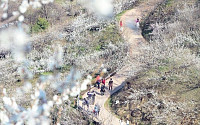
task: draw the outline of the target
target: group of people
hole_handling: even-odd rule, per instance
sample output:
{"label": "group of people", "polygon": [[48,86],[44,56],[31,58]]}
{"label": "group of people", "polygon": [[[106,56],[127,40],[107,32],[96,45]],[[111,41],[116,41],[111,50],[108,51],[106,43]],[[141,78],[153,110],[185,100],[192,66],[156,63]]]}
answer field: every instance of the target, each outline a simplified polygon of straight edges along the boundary
{"label": "group of people", "polygon": [[[96,84],[98,88],[99,90],[100,88],[101,95],[104,95],[106,83],[106,79],[105,78],[101,79],[100,76],[97,76],[96,80]],[[108,87],[110,91],[111,90],[112,92],[113,86],[113,81],[111,77],[108,83]],[[101,86],[100,87],[100,85],[101,85]]]}
{"label": "group of people", "polygon": [[[84,98],[82,104],[82,106],[85,110],[85,106],[87,106],[87,110],[89,109],[89,105],[94,105],[95,101],[95,95],[96,97],[94,89],[93,91],[89,90],[87,93],[87,98]],[[101,79],[99,75],[96,77],[96,84],[95,84],[100,91],[101,95],[104,95],[106,83],[106,79],[105,78]],[[100,111],[100,106],[97,104],[95,104],[93,111],[94,114],[98,116]],[[108,83],[108,87],[110,91],[111,90],[112,92],[113,86],[113,81],[111,77]]]}
{"label": "group of people", "polygon": [[92,105],[90,104],[94,105],[95,100],[95,96],[96,96],[94,91],[88,91],[87,94],[87,98],[84,98],[82,104],[82,106],[85,110],[85,106],[87,106],[87,111],[89,109],[89,105]]}
{"label": "group of people", "polygon": [[[94,89],[93,91],[91,91],[89,90],[87,93],[87,98],[84,98],[82,104],[82,106],[85,110],[85,106],[87,106],[87,112],[89,109],[89,105],[94,105],[95,101],[95,95],[96,97]],[[94,114],[98,116],[100,111],[100,106],[97,104],[95,104],[93,111]]]}

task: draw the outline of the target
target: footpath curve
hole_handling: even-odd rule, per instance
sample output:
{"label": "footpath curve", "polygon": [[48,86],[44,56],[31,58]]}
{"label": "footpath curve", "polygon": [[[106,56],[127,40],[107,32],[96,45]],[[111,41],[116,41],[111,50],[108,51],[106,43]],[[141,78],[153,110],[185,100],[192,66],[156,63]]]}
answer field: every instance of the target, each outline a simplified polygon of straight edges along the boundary
{"label": "footpath curve", "polygon": [[[164,1],[162,0],[145,0],[137,6],[130,10],[129,10],[122,15],[120,20],[123,22],[123,28],[122,35],[124,38],[128,43],[130,48],[129,55],[130,57],[137,53],[138,45],[140,43],[145,41],[141,34],[141,32],[137,29],[135,20],[138,18],[140,19],[145,16],[153,10],[159,2]],[[96,94],[95,103],[96,104],[100,105],[100,112],[98,118],[101,122],[104,125],[120,125],[119,123],[119,119],[104,107],[104,105],[106,101],[110,96],[121,88],[123,87],[124,83],[125,80],[129,77],[128,72],[130,69],[130,67],[128,66],[124,66],[121,70],[116,73],[112,78],[114,82],[113,89],[113,91],[106,90],[105,94],[103,96]],[[93,88],[91,89],[98,93],[101,91],[96,88]],[[94,106],[90,106],[89,109],[89,111],[93,111]],[[83,98],[88,96],[86,92],[83,96]],[[107,80],[106,85],[107,88],[108,82],[110,80]]]}

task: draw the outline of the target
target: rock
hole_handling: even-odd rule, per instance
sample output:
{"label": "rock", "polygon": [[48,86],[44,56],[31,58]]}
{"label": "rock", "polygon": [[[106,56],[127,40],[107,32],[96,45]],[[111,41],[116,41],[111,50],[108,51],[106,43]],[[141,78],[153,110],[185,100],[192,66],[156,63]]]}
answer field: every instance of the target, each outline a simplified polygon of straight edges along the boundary
{"label": "rock", "polygon": [[133,109],[135,110],[131,111],[131,116],[134,117],[141,117],[142,113],[141,110],[137,108],[138,109]]}
{"label": "rock", "polygon": [[145,121],[152,121],[153,117],[154,118],[152,113],[149,112],[145,113],[143,111],[142,116],[142,120]]}
{"label": "rock", "polygon": [[163,76],[161,78],[163,81],[167,79],[165,78],[167,77]]}
{"label": "rock", "polygon": [[157,106],[158,107],[156,108],[160,110],[165,108],[164,104],[161,100],[159,103],[161,103]]}
{"label": "rock", "polygon": [[151,93],[147,93],[147,97],[149,98],[153,98],[153,94]]}

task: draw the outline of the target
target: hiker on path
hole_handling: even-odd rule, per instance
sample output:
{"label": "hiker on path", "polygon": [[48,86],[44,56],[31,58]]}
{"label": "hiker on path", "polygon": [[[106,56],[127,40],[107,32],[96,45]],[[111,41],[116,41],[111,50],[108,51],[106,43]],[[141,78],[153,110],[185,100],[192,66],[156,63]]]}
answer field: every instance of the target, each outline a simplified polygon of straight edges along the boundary
{"label": "hiker on path", "polygon": [[105,87],[105,85],[106,81],[104,77],[102,80],[102,85],[103,83]]}
{"label": "hiker on path", "polygon": [[96,97],[94,90],[91,92],[90,91],[87,93],[89,100],[92,100],[90,102],[92,103],[89,103],[93,105],[95,101],[95,95]]}
{"label": "hiker on path", "polygon": [[95,95],[94,89],[93,91],[90,92],[90,91],[87,92],[88,98],[90,98],[94,95]]}
{"label": "hiker on path", "polygon": [[89,108],[89,103],[87,99],[85,97],[82,104],[82,106],[85,110],[85,104],[87,107],[87,111]]}
{"label": "hiker on path", "polygon": [[138,30],[139,28],[139,21],[140,23],[139,18],[137,18],[136,22],[136,26]]}
{"label": "hiker on path", "polygon": [[127,120],[126,125],[130,125],[129,122],[128,117]]}
{"label": "hiker on path", "polygon": [[131,85],[130,86],[130,82],[127,82],[127,89],[130,89]]}
{"label": "hiker on path", "polygon": [[95,105],[94,110],[94,114],[98,116],[100,111],[100,106],[96,104]]}
{"label": "hiker on path", "polygon": [[104,95],[105,89],[105,85],[103,83],[101,86],[100,93],[101,91],[101,95]]}
{"label": "hiker on path", "polygon": [[122,117],[119,121],[120,125],[124,125],[127,124],[123,121]]}
{"label": "hiker on path", "polygon": [[123,24],[121,19],[120,21],[120,30],[122,33],[123,29]]}
{"label": "hiker on path", "polygon": [[109,85],[109,90],[112,90],[113,86],[113,82],[112,78],[110,78]]}
{"label": "hiker on path", "polygon": [[99,74],[96,79],[96,83],[98,87],[98,89],[100,89],[100,85],[101,81]]}

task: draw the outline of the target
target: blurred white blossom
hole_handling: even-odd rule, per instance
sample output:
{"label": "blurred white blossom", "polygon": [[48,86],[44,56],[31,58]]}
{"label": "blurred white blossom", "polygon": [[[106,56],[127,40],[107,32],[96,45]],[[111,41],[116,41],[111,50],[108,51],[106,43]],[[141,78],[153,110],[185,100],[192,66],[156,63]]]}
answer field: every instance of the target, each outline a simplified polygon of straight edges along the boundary
{"label": "blurred white blossom", "polygon": [[100,16],[105,17],[114,15],[113,14],[113,6],[112,2],[114,1],[110,0],[79,0],[80,3],[86,7],[86,8]]}

